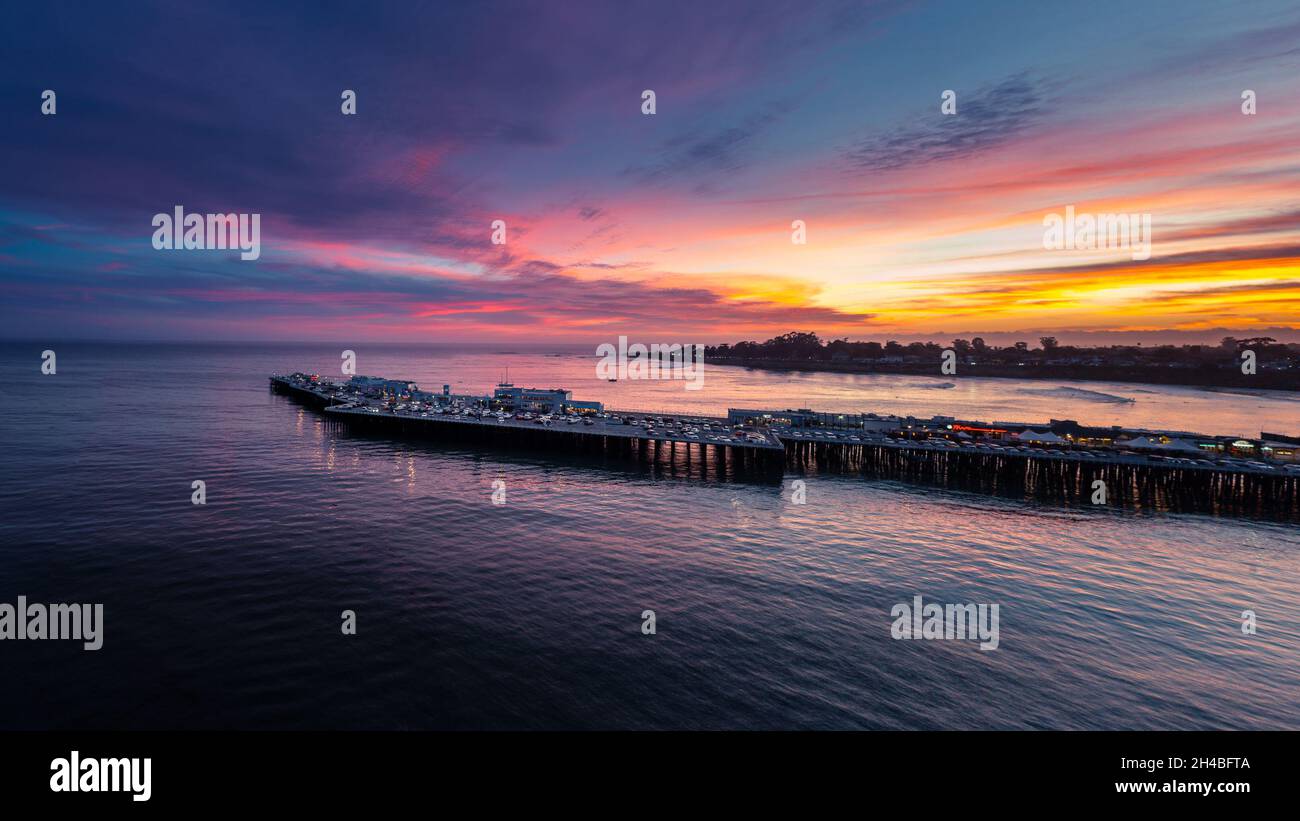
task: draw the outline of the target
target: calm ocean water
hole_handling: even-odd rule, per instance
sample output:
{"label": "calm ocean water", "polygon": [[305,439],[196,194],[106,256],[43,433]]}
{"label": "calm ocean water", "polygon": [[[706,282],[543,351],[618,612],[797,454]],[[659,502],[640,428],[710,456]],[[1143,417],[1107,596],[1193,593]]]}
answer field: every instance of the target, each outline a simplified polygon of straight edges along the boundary
{"label": "calm ocean water", "polygon": [[[39,374],[40,345],[1,345],[4,460],[0,472],[0,601],[103,602],[106,622],[103,650],[85,653],[75,642],[0,642],[0,728],[1300,728],[1300,533],[1293,524],[1062,508],[850,478],[808,477],[808,504],[792,506],[779,483],[699,481],[584,457],[506,453],[363,436],[323,425],[319,415],[267,390],[269,372],[305,369],[337,374],[341,345],[149,346],[57,345],[58,375]],[[508,366],[516,384],[564,387],[622,408],[721,410],[729,406],[794,406],[1037,420],[1051,417],[1253,435],[1263,428],[1300,433],[1300,404],[1286,396],[1110,384],[927,379],[707,370],[704,391],[686,392],[681,384],[596,381],[591,356],[404,346],[354,346],[362,373],[408,377],[427,387],[486,392]],[[1000,604],[1000,648],[983,653],[973,642],[893,641],[889,608],[918,594],[934,602]],[[357,611],[358,635],[339,634],[343,609]],[[1258,614],[1259,633],[1243,636],[1240,616],[1248,608]],[[207,482],[207,506],[189,503],[193,479]],[[655,610],[658,634],[642,636],[640,613]],[[491,505],[492,482],[507,480],[507,504]]]}

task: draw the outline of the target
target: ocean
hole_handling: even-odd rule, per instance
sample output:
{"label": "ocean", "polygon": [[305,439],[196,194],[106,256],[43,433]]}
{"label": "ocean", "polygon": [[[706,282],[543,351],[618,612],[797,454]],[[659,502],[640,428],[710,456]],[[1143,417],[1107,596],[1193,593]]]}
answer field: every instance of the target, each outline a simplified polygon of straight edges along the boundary
{"label": "ocean", "polygon": [[[764,481],[702,479],[587,455],[497,450],[358,434],[268,389],[269,374],[303,369],[338,376],[341,344],[52,344],[1,344],[4,459],[0,471],[0,601],[103,603],[103,648],[89,652],[73,641],[0,641],[0,729],[1099,729],[1300,728],[1300,530],[1294,524],[1149,512],[1072,508],[824,474]],[[706,366],[704,385],[597,380],[591,352],[503,346],[355,345],[359,373],[412,379],[427,388],[486,393],[507,373],[514,384],[572,389],[576,397],[631,410],[723,413],[727,407],[792,407],[1034,421],[1052,418],[1255,436],[1263,429],[1300,434],[1300,404],[1293,395],[1126,384],[765,372]],[[998,604],[1001,639],[993,651],[968,640],[896,640],[890,609],[919,595],[929,602]],[[41,350],[56,350],[57,374],[40,374]],[[806,479],[806,504],[791,503],[790,483]],[[206,505],[191,504],[193,481],[205,482]],[[344,610],[355,613],[356,635],[340,630]],[[1255,613],[1257,632],[1242,632],[1244,610]],[[504,480],[504,505],[492,501],[495,481]],[[655,633],[642,633],[647,609],[655,613]]]}

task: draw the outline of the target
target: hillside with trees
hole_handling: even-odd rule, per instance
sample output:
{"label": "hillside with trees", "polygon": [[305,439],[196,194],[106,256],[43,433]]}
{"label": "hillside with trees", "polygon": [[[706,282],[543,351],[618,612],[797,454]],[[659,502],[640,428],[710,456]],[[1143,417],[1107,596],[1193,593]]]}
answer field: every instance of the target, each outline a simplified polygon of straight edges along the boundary
{"label": "hillside with trees", "polygon": [[[1123,345],[1084,347],[1061,344],[1054,336],[1039,337],[1036,348],[1025,340],[1006,347],[989,346],[982,338],[955,339],[948,345],[926,342],[823,340],[812,332],[790,332],[763,342],[748,341],[705,347],[707,363],[773,369],[792,369],[860,373],[891,373],[939,376],[943,352],[950,349],[956,354],[957,376],[1072,379],[1300,390],[1300,344],[1280,343],[1270,337],[1223,338],[1218,345]],[[1242,370],[1253,352],[1254,374]]]}

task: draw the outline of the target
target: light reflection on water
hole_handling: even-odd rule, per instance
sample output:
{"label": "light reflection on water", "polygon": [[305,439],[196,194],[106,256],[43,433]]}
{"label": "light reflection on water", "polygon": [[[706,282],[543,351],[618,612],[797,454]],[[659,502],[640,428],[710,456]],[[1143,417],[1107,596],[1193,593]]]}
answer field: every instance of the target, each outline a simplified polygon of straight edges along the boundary
{"label": "light reflection on water", "polygon": [[[266,373],[331,365],[334,348],[139,348],[67,346],[57,378],[23,370],[25,350],[2,349],[13,378],[1,400],[8,457],[0,469],[0,600],[104,601],[107,621],[105,650],[89,654],[52,641],[0,647],[17,660],[0,680],[0,727],[520,727],[1097,728],[1300,727],[1300,538],[1294,525],[1060,508],[841,477],[809,476],[806,505],[790,505],[788,482],[725,482],[654,474],[638,466],[535,453],[523,455],[355,435],[266,390]],[[878,410],[930,398],[934,411],[1102,422],[1145,405],[1167,415],[1151,423],[1191,428],[1284,425],[1291,400],[1258,397],[1263,414],[1215,404],[1224,397],[1156,387],[1156,398],[1121,407],[1088,400],[1046,413],[1047,397],[1030,393],[992,414],[975,411],[1043,386],[986,379],[995,386],[929,390],[878,378],[709,372],[701,395],[644,384],[579,384],[583,363],[572,357],[507,356],[517,384],[563,383],[577,394],[649,408],[680,396],[704,406],[792,404]],[[991,653],[966,642],[893,641],[889,608],[918,594],[936,602],[1001,604],[1001,646]],[[433,349],[373,352],[357,347],[362,372],[488,388],[504,368],[504,357]],[[358,636],[339,636],[342,609],[358,611]],[[207,481],[207,507],[189,505],[190,481]],[[639,613],[657,612],[658,635],[641,636]],[[1259,613],[1258,635],[1240,633],[1243,609]],[[491,505],[492,481],[507,481],[507,505]],[[865,398],[843,390],[844,381],[872,387]]]}

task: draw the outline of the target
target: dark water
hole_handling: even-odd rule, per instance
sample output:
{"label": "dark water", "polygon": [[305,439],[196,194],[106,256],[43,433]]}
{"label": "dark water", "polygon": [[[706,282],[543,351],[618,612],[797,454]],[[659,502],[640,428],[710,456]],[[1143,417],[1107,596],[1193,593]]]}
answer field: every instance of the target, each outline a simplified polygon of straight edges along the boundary
{"label": "dark water", "polygon": [[[77,642],[0,641],[0,728],[1300,728],[1300,534],[1290,525],[1199,517],[1070,510],[844,478],[808,477],[808,504],[792,505],[782,484],[676,478],[586,457],[492,452],[361,436],[323,424],[318,415],[267,391],[267,373],[337,363],[338,346],[58,346],[58,375],[39,374],[40,346],[5,345],[0,504],[0,601],[103,602],[106,622],[103,650],[86,653]],[[517,383],[543,383],[544,356],[393,348],[368,351],[361,370],[483,390],[508,362]],[[935,602],[1000,604],[1000,648],[987,652],[968,641],[894,641],[889,608],[917,594]],[[747,374],[777,405],[788,377]],[[358,635],[340,635],[343,609],[357,611]],[[207,506],[192,506],[190,482],[207,482]],[[658,635],[642,636],[640,613],[656,611]],[[506,480],[506,505],[491,505],[492,482]],[[1259,632],[1242,635],[1244,609],[1257,612]],[[713,394],[720,409],[729,403],[723,380]]]}

